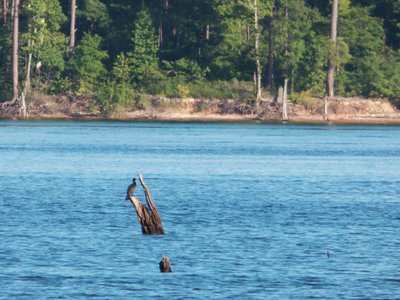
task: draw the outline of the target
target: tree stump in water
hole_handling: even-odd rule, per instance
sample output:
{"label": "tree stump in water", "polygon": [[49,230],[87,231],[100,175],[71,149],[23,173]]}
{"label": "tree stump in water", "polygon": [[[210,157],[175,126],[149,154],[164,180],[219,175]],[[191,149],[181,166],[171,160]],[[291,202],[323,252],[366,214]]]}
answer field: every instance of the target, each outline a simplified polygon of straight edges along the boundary
{"label": "tree stump in water", "polygon": [[153,201],[150,192],[145,183],[142,176],[139,174],[139,179],[142,187],[144,191],[148,208],[144,205],[133,195],[129,195],[129,199],[133,205],[135,209],[142,229],[142,233],[148,235],[163,235],[165,234],[162,223],[161,218]]}
{"label": "tree stump in water", "polygon": [[171,264],[169,258],[166,256],[164,256],[160,262],[159,264],[160,270],[160,272],[165,273],[172,272]]}

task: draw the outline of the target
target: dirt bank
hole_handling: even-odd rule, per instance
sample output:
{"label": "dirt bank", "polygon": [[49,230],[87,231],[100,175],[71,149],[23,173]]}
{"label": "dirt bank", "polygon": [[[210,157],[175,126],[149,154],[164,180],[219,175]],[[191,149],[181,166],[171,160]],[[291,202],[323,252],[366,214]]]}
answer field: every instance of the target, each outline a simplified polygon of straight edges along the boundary
{"label": "dirt bank", "polygon": [[[198,121],[229,121],[233,122],[248,121],[271,122],[281,122],[281,106],[273,101],[262,101],[259,112],[256,114],[252,106],[235,100],[210,100],[187,98],[183,99],[152,97],[139,110],[132,107],[117,107],[112,115],[106,116],[91,106],[88,98],[74,98],[65,96],[55,97],[44,96],[30,99],[28,106],[29,118],[74,118],[136,120]],[[400,124],[400,111],[387,100],[382,99],[346,98],[337,97],[329,101],[329,122],[335,124],[353,123],[358,124]],[[298,123],[323,123],[323,100],[315,98],[304,101],[291,102],[288,109],[289,122]]]}

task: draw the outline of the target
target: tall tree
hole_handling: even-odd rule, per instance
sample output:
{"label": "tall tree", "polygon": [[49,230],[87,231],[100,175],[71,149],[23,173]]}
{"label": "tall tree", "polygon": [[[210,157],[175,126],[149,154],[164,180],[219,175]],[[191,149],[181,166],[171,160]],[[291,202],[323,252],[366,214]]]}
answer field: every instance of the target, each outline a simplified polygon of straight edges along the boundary
{"label": "tall tree", "polygon": [[71,7],[70,26],[70,51],[73,52],[75,47],[75,38],[76,24],[75,26],[76,20],[76,8],[77,8],[76,4],[76,0],[71,0]]}
{"label": "tall tree", "polygon": [[128,56],[132,67],[132,81],[140,86],[142,84],[151,82],[160,76],[157,53],[158,52],[157,39],[157,35],[152,23],[152,21],[149,9],[143,4],[137,16],[134,26],[133,39],[132,37],[133,45],[133,51],[128,52]]}
{"label": "tall tree", "polygon": [[13,95],[12,100],[16,102],[19,96],[19,64],[18,66],[19,58],[18,60],[19,52],[19,12],[20,0],[13,0],[13,5],[14,3],[13,10],[13,50],[12,54],[13,60],[12,58],[13,66]]}
{"label": "tall tree", "polygon": [[101,37],[97,35],[93,35],[86,33],[76,47],[74,56],[72,57],[70,66],[74,75],[73,79],[78,95],[91,95],[95,94],[96,86],[106,74],[106,70],[102,61],[108,57],[107,52],[101,49]]}
{"label": "tall tree", "polygon": [[255,46],[254,48],[255,52],[256,74],[255,78],[256,84],[256,111],[258,111],[259,105],[262,95],[262,88],[261,84],[262,78],[262,73],[260,59],[259,47],[260,39],[259,18],[259,9],[258,0],[254,0],[254,18],[255,40]]}
{"label": "tall tree", "polygon": [[[331,24],[331,32],[330,36],[331,42],[333,47],[331,52],[333,52],[336,47],[337,36],[337,32],[338,12],[339,0],[333,0],[332,3]],[[327,78],[326,89],[326,96],[330,97],[334,97],[334,80],[336,67],[333,60],[332,61],[331,56],[328,62]]]}
{"label": "tall tree", "polygon": [[267,90],[271,92],[273,89],[273,84],[274,78],[273,74],[274,60],[274,54],[273,56],[274,48],[274,26],[275,22],[274,22],[277,9],[276,4],[276,0],[273,1],[273,6],[271,15],[268,19],[267,21],[268,31],[268,58],[267,67],[268,71],[267,76]]}

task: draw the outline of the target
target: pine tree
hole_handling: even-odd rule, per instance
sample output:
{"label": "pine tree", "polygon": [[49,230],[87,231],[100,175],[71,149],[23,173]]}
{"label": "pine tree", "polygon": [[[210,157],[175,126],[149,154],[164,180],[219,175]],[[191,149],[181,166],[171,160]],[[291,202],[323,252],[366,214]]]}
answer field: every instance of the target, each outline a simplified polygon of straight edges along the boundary
{"label": "pine tree", "polygon": [[108,55],[106,51],[101,50],[101,36],[85,33],[81,41],[77,44],[75,53],[71,60],[71,70],[74,75],[73,78],[78,94],[90,95],[95,92],[95,87],[99,80],[105,77],[106,73],[105,67],[102,61],[108,57]]}
{"label": "pine tree", "polygon": [[133,39],[132,37],[133,45],[133,51],[128,52],[128,56],[130,61],[132,81],[138,86],[147,85],[161,76],[158,65],[159,61],[157,55],[158,50],[157,41],[157,35],[152,23],[149,9],[143,5],[138,13],[134,26]]}

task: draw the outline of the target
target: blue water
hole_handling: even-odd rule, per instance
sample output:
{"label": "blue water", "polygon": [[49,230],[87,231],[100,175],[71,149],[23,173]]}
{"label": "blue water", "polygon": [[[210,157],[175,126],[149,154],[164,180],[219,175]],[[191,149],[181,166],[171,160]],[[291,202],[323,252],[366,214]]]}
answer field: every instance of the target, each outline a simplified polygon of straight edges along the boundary
{"label": "blue water", "polygon": [[[1,121],[0,130],[0,299],[311,299],[400,299],[400,127],[358,126],[293,126],[285,125],[91,122],[15,122]],[[161,214],[166,232],[166,236],[142,236],[133,205],[124,200],[126,187],[139,172],[143,175]],[[158,263],[163,255],[169,256],[174,271],[170,274],[159,274]],[[143,193],[139,187],[135,195],[144,201]]]}

